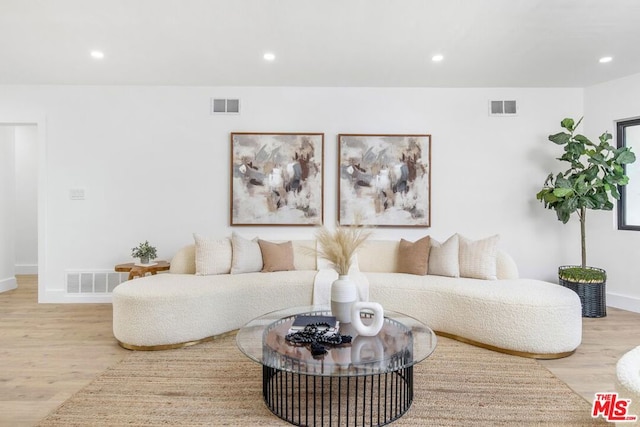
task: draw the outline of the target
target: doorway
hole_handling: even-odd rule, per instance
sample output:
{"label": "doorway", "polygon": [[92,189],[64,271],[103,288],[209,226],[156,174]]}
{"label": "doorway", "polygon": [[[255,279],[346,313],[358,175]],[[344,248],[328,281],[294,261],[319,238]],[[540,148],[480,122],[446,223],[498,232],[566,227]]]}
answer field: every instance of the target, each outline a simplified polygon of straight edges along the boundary
{"label": "doorway", "polygon": [[15,225],[15,275],[38,275],[38,231],[37,216],[38,190],[37,186],[38,180],[38,167],[37,126],[33,125],[14,126],[15,138],[15,205],[14,209]]}
{"label": "doorway", "polygon": [[[2,144],[2,165],[4,170],[3,179],[6,183],[0,191],[0,203],[3,213],[0,224],[0,281],[4,279],[5,289],[0,286],[0,291],[11,289],[12,281],[15,288],[15,275],[38,275],[42,271],[44,250],[42,242],[43,230],[41,226],[44,218],[43,193],[41,186],[44,162],[42,127],[39,120],[4,120],[0,116],[0,144]],[[39,301],[43,294],[43,285],[39,282],[38,289]]]}

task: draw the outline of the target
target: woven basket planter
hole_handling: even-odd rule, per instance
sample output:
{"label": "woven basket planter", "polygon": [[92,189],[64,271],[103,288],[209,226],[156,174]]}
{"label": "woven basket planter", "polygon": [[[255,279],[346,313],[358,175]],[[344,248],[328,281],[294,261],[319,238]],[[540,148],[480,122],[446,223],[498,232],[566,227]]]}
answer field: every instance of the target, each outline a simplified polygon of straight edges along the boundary
{"label": "woven basket planter", "polygon": [[570,268],[575,268],[575,266],[561,266],[559,269],[559,284],[572,290],[578,294],[582,305],[582,316],[590,318],[598,318],[606,316],[606,272],[601,269],[593,267],[585,267],[588,269],[598,271],[604,274],[605,280],[601,282],[591,282],[585,283],[562,279],[562,270]]}

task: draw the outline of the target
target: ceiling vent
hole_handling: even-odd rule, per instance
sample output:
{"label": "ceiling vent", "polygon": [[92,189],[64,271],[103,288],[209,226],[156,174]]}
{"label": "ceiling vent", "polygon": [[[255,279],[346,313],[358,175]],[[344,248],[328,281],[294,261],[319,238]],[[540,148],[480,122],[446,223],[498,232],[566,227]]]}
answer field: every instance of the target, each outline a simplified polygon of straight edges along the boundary
{"label": "ceiling vent", "polygon": [[489,116],[517,116],[517,106],[515,100],[490,100],[489,103]]}
{"label": "ceiling vent", "polygon": [[211,98],[211,114],[240,114],[240,103],[239,99],[229,99]]}

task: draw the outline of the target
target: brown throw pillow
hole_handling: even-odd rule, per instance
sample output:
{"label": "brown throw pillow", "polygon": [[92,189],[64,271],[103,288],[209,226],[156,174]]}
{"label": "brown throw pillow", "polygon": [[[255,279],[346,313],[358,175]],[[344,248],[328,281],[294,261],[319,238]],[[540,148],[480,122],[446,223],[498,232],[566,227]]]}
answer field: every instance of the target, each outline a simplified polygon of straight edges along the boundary
{"label": "brown throw pillow", "polygon": [[425,236],[425,237],[415,242],[410,242],[401,238],[399,247],[398,266],[398,272],[419,275],[427,275],[428,271],[430,244],[430,236]]}
{"label": "brown throw pillow", "polygon": [[269,272],[294,270],[293,246],[291,241],[280,243],[275,243],[263,240],[257,240],[262,253],[263,265],[262,272]]}

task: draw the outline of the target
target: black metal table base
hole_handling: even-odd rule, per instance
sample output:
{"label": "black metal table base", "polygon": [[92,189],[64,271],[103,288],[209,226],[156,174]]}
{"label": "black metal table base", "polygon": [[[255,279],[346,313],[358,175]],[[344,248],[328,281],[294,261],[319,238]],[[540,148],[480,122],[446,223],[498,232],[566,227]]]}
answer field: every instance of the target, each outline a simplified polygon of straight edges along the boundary
{"label": "black metal table base", "polygon": [[302,426],[379,426],[387,424],[401,417],[411,406],[413,399],[413,365],[396,371],[356,376],[326,376],[301,374],[263,366],[263,394],[266,405],[275,415],[292,424]]}

